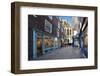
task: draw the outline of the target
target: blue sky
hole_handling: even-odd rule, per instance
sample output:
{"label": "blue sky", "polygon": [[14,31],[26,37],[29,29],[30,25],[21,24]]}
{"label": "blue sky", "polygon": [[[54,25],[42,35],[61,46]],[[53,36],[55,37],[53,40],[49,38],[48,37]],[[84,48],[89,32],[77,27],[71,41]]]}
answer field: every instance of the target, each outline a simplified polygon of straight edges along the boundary
{"label": "blue sky", "polygon": [[72,24],[72,16],[61,16],[58,18],[65,19],[66,19],[71,26]]}

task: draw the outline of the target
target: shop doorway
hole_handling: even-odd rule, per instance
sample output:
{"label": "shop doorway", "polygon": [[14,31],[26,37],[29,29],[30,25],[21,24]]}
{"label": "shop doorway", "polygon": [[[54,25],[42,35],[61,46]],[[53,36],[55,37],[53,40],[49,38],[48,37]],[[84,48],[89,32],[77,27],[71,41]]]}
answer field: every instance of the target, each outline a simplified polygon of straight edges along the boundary
{"label": "shop doorway", "polygon": [[42,55],[43,55],[42,49],[43,51],[42,46],[42,33],[38,32],[37,33],[37,40],[36,38],[37,42],[36,40],[37,48],[37,55],[38,57]]}

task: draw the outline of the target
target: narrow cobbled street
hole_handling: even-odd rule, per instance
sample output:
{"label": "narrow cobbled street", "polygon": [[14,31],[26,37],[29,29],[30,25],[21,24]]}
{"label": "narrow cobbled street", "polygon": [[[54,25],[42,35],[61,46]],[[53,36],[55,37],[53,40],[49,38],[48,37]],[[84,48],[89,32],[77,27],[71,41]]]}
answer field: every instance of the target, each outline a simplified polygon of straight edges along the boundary
{"label": "narrow cobbled street", "polygon": [[53,50],[49,51],[48,53],[44,55],[39,57],[39,58],[36,59],[39,60],[44,60],[47,59],[45,60],[52,59],[72,59],[76,58],[74,59],[81,58],[80,53],[80,51],[78,47],[67,46],[65,47],[60,48]]}

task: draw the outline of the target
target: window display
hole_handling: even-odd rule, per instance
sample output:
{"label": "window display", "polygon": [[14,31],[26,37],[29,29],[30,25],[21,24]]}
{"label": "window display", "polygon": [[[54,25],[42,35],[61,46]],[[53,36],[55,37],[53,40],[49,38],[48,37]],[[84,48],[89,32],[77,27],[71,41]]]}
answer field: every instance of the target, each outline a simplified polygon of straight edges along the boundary
{"label": "window display", "polygon": [[44,47],[46,48],[50,48],[54,47],[54,42],[53,38],[45,35],[44,38]]}

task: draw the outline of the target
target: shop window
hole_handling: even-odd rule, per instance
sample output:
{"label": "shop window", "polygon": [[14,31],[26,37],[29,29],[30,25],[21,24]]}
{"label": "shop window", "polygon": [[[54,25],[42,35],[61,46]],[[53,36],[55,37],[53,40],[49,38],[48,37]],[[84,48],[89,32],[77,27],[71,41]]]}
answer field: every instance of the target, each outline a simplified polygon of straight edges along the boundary
{"label": "shop window", "polygon": [[37,35],[37,56],[43,55],[42,54],[42,34],[38,32]]}
{"label": "shop window", "polygon": [[54,41],[52,37],[48,36],[45,35],[44,38],[44,46],[45,48],[49,48],[54,46]]}

